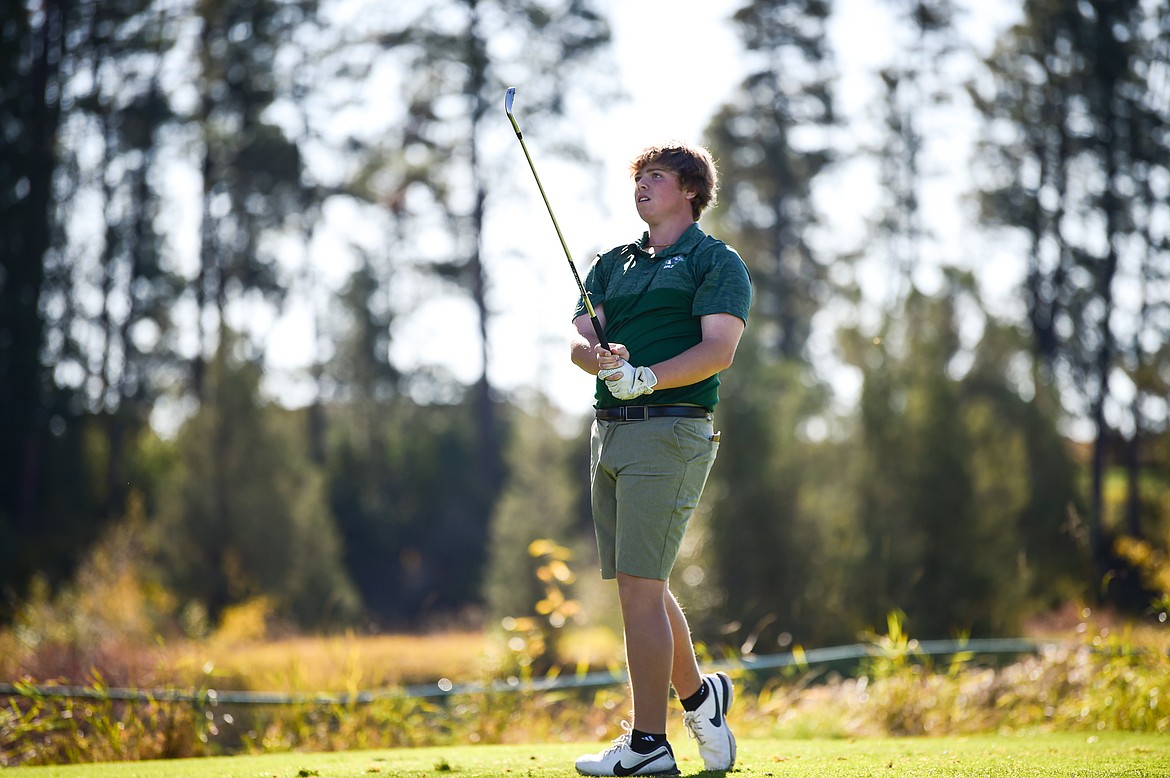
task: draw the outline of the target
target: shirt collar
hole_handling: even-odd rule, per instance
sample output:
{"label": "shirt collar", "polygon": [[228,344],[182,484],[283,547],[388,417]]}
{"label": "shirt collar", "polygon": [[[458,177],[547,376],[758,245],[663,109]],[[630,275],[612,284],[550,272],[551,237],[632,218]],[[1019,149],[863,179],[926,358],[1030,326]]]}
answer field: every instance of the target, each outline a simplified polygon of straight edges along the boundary
{"label": "shirt collar", "polygon": [[671,246],[667,247],[650,256],[642,247],[649,241],[649,232],[645,231],[640,239],[631,245],[637,252],[655,259],[682,254],[687,254],[701,242],[705,236],[696,221],[686,229]]}

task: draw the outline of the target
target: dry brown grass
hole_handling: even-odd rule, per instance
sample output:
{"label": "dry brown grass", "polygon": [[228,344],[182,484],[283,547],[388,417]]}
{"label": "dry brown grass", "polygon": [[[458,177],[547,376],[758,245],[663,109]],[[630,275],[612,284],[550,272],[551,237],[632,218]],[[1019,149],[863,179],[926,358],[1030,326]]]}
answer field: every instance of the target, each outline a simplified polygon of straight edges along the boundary
{"label": "dry brown grass", "polygon": [[208,671],[216,684],[223,688],[240,687],[254,690],[347,692],[429,682],[445,677],[460,681],[480,678],[487,669],[489,642],[482,632],[463,631],[421,635],[398,635],[301,637],[240,643],[216,641],[174,647],[170,651],[177,675],[185,678]]}
{"label": "dry brown grass", "polygon": [[446,676],[458,682],[481,679],[490,668],[492,640],[481,632],[464,631],[417,635],[374,635],[304,636],[250,641],[186,640],[140,645],[111,639],[83,646],[52,642],[29,645],[11,630],[0,631],[0,681],[26,680],[70,684],[89,684],[99,677],[112,686],[198,687],[297,692],[346,692],[430,682]]}

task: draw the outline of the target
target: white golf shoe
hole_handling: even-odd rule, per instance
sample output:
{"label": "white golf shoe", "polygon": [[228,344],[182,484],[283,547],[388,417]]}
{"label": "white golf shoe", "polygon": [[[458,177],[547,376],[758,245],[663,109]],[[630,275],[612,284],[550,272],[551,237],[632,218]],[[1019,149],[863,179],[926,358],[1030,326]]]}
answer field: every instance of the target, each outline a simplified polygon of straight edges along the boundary
{"label": "white golf shoe", "polygon": [[697,741],[706,771],[728,771],[733,767],[736,757],[736,740],[725,718],[735,696],[730,679],[725,673],[719,673],[703,676],[702,682],[708,686],[708,695],[698,710],[684,713],[683,721],[692,738]]}
{"label": "white golf shoe", "polygon": [[668,743],[664,743],[649,754],[642,754],[634,751],[630,744],[630,725],[626,722],[622,722],[625,733],[616,739],[609,748],[599,753],[581,756],[576,761],[576,770],[583,775],[596,776],[677,776],[679,772],[671,747]]}

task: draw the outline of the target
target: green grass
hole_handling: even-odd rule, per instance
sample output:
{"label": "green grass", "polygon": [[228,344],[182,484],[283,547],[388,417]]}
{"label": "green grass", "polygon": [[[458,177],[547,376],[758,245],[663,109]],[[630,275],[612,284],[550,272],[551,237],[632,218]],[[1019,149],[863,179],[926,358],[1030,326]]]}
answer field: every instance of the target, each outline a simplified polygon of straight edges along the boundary
{"label": "green grass", "polygon": [[[976,776],[980,778],[1082,778],[1170,776],[1170,741],[1162,734],[1105,733],[1099,736],[1068,733],[1057,734],[919,738],[866,738],[847,740],[746,740],[740,743],[739,761],[730,778],[880,778]],[[375,776],[482,778],[505,776],[574,777],[573,758],[594,746],[558,744],[554,745],[446,747],[305,754],[293,753],[178,760],[16,768],[4,770],[5,778],[316,778],[368,778]],[[683,741],[676,744],[683,776],[720,774],[703,772],[693,744]]]}

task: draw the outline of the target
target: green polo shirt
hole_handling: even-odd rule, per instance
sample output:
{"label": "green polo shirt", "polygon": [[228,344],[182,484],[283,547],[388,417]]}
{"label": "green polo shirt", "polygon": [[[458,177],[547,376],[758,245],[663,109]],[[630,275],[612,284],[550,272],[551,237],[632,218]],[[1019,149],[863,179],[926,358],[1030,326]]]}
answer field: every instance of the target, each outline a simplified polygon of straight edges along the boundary
{"label": "green polo shirt", "polygon": [[[631,364],[648,367],[676,356],[702,341],[700,316],[726,312],[746,321],[751,300],[751,284],[747,267],[736,251],[721,241],[705,234],[696,223],[690,226],[672,246],[652,256],[641,248],[649,240],[646,232],[638,242],[616,248],[595,258],[584,284],[594,306],[604,306],[607,340],[627,346]],[[718,374],[693,385],[661,390],[625,402],[614,398],[599,379],[596,390],[597,408],[631,405],[695,404],[713,410],[718,401]],[[573,318],[586,314],[584,301],[579,298]]]}

